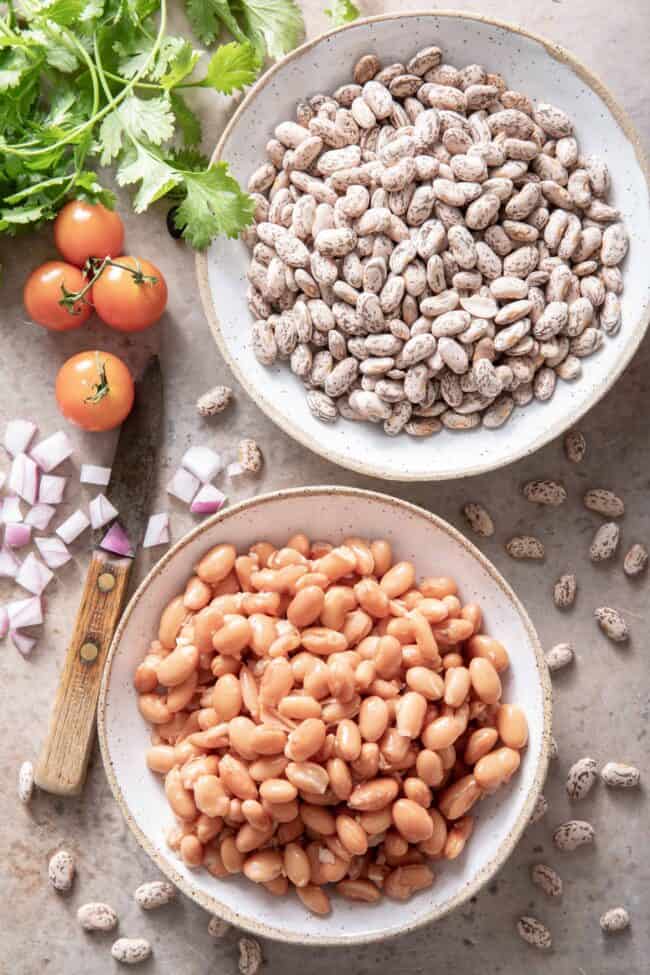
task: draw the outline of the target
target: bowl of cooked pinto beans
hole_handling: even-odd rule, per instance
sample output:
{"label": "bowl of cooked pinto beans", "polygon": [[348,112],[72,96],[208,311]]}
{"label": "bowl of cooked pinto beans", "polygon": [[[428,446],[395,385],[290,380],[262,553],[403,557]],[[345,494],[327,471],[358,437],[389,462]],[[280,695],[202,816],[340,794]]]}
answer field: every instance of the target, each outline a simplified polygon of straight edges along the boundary
{"label": "bowl of cooked pinto beans", "polygon": [[551,727],[551,694],[546,666],[534,628],[516,595],[489,561],[458,531],[428,511],[387,496],[347,487],[312,487],[283,491],[242,502],[204,522],[173,547],[147,576],[127,607],[109,655],[99,705],[99,738],[111,788],[134,835],[159,868],[185,893],[210,912],[262,936],[293,942],[347,944],[394,936],[441,917],[473,896],[505,862],[529,822],[546,773]]}
{"label": "bowl of cooked pinto beans", "polygon": [[197,257],[199,289],[214,338],[240,383],[263,410],[292,437],[333,462],[368,475],[396,480],[441,480],[481,473],[528,455],[569,428],[610,388],[633,356],[649,324],[650,302],[645,256],[650,245],[650,193],[647,163],[633,126],[602,83],[565,50],[518,27],[470,13],[423,11],[391,14],[352,23],[305,44],[265,72],[237,109],[215,151],[251,193],[255,218],[238,241],[219,239]]}

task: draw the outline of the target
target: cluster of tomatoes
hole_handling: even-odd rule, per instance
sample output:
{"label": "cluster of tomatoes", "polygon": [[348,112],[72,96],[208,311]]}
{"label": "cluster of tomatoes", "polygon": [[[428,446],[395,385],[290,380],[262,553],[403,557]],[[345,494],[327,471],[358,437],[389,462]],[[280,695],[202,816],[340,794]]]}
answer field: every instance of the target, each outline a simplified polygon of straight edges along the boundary
{"label": "cluster of tomatoes", "polygon": [[[105,325],[122,332],[138,332],[154,324],[164,312],[167,302],[167,285],[159,269],[149,261],[123,254],[124,226],[119,216],[102,205],[76,200],[67,204],[60,212],[54,224],[55,245],[64,260],[48,261],[32,272],[24,287],[24,304],[29,317],[38,324],[52,331],[66,331],[83,326],[94,310]],[[116,355],[94,350],[76,354],[61,367],[56,380],[56,397],[60,410],[66,418],[87,430],[100,431],[114,428],[124,420],[132,408],[134,396],[133,380],[127,366]]]}

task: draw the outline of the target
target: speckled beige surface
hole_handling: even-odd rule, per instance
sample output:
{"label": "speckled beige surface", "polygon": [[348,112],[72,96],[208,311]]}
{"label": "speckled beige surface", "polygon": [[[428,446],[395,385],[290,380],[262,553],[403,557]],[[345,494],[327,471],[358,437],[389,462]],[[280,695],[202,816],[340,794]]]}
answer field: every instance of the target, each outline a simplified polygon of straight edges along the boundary
{"label": "speckled beige surface", "polygon": [[[647,903],[650,869],[647,792],[617,793],[598,785],[587,801],[570,804],[564,792],[565,771],[576,758],[589,754],[599,761],[626,759],[649,771],[650,757],[647,734],[650,707],[646,639],[648,578],[632,582],[623,576],[621,555],[611,564],[592,566],[585,555],[598,519],[581,508],[580,495],[587,487],[606,484],[624,495],[628,509],[622,524],[623,546],[650,539],[650,444],[647,433],[650,356],[647,343],[615,388],[581,424],[589,440],[589,456],[580,468],[570,467],[557,441],[516,466],[460,484],[390,486],[391,492],[428,508],[462,528],[459,507],[464,500],[480,499],[490,508],[497,525],[496,537],[480,546],[505,574],[526,605],[545,645],[571,638],[578,652],[575,667],[555,679],[555,731],[561,752],[545,790],[552,806],[546,820],[531,828],[496,881],[474,901],[446,919],[407,938],[366,948],[309,950],[264,943],[265,969],[272,975],[328,975],[342,962],[351,975],[365,975],[380,968],[404,975],[451,969],[459,973],[583,975],[646,975],[650,950]],[[3,710],[0,752],[0,972],[4,975],[104,975],[120,968],[110,957],[111,935],[87,935],[76,925],[76,907],[89,900],[108,900],[120,914],[120,934],[150,938],[155,956],[139,970],[150,975],[231,975],[237,972],[236,935],[216,944],[207,934],[207,915],[186,900],[144,915],[131,899],[137,884],[158,874],[130,834],[112,798],[96,753],[83,798],[67,801],[38,794],[28,810],[20,806],[14,788],[20,761],[35,757],[49,711],[87,558],[81,543],[48,592],[49,615],[39,647],[27,662],[3,642],[0,657]],[[346,473],[308,453],[276,429],[239,390],[235,406],[215,422],[200,421],[193,410],[195,397],[217,381],[230,381],[210,337],[197,299],[192,255],[167,237],[158,216],[128,219],[129,251],[155,259],[173,286],[169,312],[160,326],[132,341],[92,324],[82,333],[53,336],[25,323],[19,292],[27,270],[54,253],[48,235],[0,245],[2,280],[0,423],[14,414],[35,418],[46,435],[60,426],[52,400],[55,370],[67,356],[82,348],[98,347],[121,352],[135,369],[153,347],[161,351],[166,382],[166,437],[161,449],[159,508],[168,506],[163,491],[168,474],[192,439],[231,451],[239,436],[254,435],[264,447],[267,464],[262,476],[230,492],[235,497],[299,484],[340,483],[386,490],[386,484]],[[486,0],[480,4],[457,1],[457,6],[517,22],[566,46],[605,79],[650,146],[649,85],[644,73],[650,17],[646,0],[632,0],[614,9],[606,1]],[[538,511],[517,495],[520,482],[539,476],[561,476],[570,492],[570,501],[557,511]],[[593,820],[598,834],[594,848],[562,855],[551,847],[551,826],[573,815]],[[71,895],[61,898],[46,887],[47,858],[61,844],[76,852],[79,872]],[[616,649],[595,629],[592,608],[606,603],[626,610],[633,636],[628,648]],[[538,532],[548,548],[545,565],[511,563],[501,546],[511,533]],[[551,955],[540,956],[517,939],[514,922],[522,912],[539,916],[553,931],[555,946]],[[550,901],[527,880],[530,864],[550,862],[565,878],[565,894],[558,903]],[[550,592],[553,579],[570,568],[578,573],[579,593],[575,609],[563,615],[553,607]],[[597,923],[600,913],[624,903],[633,915],[630,932],[604,940]],[[109,461],[113,438],[78,437],[75,460]],[[320,0],[304,4],[311,36],[327,26]],[[367,14],[422,6],[422,2],[359,2]],[[180,506],[171,506],[175,539],[194,521]],[[215,141],[229,106],[224,98],[223,111],[214,112],[208,131]],[[71,489],[66,511],[81,502]],[[10,588],[0,584],[0,603],[9,598]]]}

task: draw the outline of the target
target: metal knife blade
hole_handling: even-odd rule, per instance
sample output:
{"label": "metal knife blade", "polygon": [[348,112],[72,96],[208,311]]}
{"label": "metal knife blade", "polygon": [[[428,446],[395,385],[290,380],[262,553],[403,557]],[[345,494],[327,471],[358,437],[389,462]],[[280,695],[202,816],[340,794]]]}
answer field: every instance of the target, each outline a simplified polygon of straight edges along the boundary
{"label": "metal knife blade", "polygon": [[[134,407],[122,426],[113,462],[111,477],[106,493],[109,500],[119,512],[117,520],[126,533],[135,551],[141,542],[148,517],[155,481],[157,449],[161,439],[163,414],[163,395],[162,376],[159,358],[154,355],[148,362],[140,379],[135,383]],[[107,530],[107,526],[94,533],[95,546],[99,545]]]}

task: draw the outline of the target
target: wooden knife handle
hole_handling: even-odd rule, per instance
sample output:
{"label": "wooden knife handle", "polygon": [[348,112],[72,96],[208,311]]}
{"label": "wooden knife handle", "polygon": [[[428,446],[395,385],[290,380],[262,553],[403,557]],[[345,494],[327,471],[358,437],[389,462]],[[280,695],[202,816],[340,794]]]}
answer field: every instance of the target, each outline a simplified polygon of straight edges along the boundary
{"label": "wooden knife handle", "polygon": [[124,604],[131,565],[131,559],[112,557],[106,553],[94,551],[88,572],[71,642],[68,648],[47,733],[35,772],[35,781],[43,790],[60,795],[73,795],[80,792],[84,784],[88,762],[94,741],[97,703],[106,656]]}

